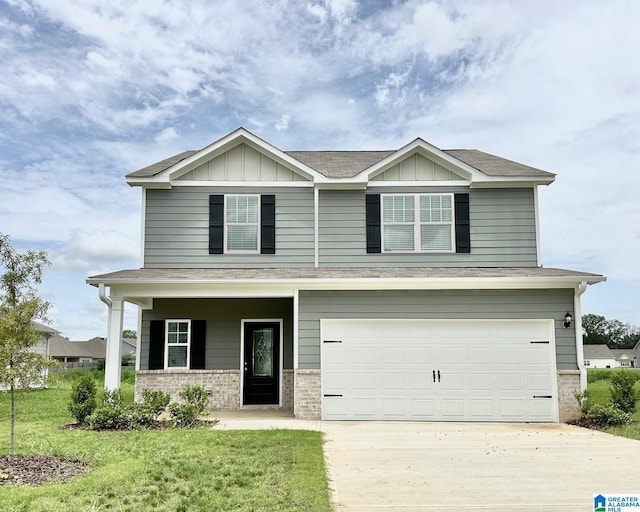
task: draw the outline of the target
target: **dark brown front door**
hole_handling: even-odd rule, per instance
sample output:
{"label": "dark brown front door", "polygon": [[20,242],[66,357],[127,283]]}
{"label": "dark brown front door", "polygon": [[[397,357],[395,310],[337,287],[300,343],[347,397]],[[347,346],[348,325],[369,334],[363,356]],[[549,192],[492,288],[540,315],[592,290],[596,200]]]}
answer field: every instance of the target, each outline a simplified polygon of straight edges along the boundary
{"label": "dark brown front door", "polygon": [[280,324],[275,322],[246,322],[244,326],[244,378],[243,401],[244,405],[259,404],[279,404],[280,373],[279,365],[280,357]]}

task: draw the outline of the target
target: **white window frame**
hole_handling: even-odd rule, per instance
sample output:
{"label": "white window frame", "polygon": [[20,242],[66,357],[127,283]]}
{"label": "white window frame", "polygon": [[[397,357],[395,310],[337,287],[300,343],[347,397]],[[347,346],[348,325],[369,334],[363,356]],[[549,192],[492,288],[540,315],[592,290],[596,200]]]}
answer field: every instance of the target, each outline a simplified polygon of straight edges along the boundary
{"label": "white window frame", "polygon": [[[190,369],[190,350],[192,327],[190,319],[167,319],[165,322],[165,370],[184,369]],[[187,323],[187,343],[169,343],[169,325],[172,323]],[[175,347],[186,347],[186,366],[169,366],[169,350],[170,346]]]}
{"label": "white window frame", "polygon": [[[260,238],[261,224],[261,203],[260,194],[224,194],[224,254],[260,254],[261,242]],[[229,225],[242,225],[251,226],[255,223],[229,223],[227,217],[227,206],[229,197],[252,197],[257,198],[257,220],[255,224],[256,226],[256,250],[230,250],[228,246],[229,239],[228,230]]]}
{"label": "white window frame", "polygon": [[[407,253],[456,253],[455,240],[455,202],[453,193],[396,193],[392,194],[381,194],[380,208],[381,242],[381,253],[394,253],[398,254]],[[420,198],[426,196],[449,196],[451,199],[451,221],[437,222],[422,222],[420,214]],[[412,196],[414,199],[414,221],[411,223],[385,223],[384,216],[384,202],[386,197],[393,197],[396,196],[405,197]],[[414,249],[392,250],[387,250],[385,246],[385,224],[412,224],[414,229]],[[421,239],[421,225],[446,225],[450,223],[451,235],[451,249],[422,250]]]}

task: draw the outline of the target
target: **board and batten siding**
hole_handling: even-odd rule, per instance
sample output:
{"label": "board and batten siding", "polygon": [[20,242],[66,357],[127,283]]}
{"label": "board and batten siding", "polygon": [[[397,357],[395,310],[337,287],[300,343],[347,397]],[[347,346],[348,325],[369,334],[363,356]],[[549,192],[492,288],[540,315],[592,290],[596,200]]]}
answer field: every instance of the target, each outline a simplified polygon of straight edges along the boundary
{"label": "board and batten siding", "polygon": [[334,319],[485,319],[554,319],[555,325],[557,370],[577,370],[574,323],[570,328],[563,328],[564,313],[573,310],[574,289],[536,290],[435,290],[431,291],[411,290],[347,291],[299,291],[299,334],[298,343],[299,369],[320,369],[320,319]]}
{"label": "board and batten siding", "polygon": [[[515,266],[537,266],[535,204],[533,188],[503,189],[470,189],[463,187],[422,187],[372,187],[367,190],[321,190],[319,194],[319,265],[328,267],[371,266],[381,267],[432,266],[504,267]],[[366,241],[365,193],[451,193],[465,192],[470,194],[470,218],[471,254],[441,253],[388,253],[366,254]]]}
{"label": "board and batten siding", "polygon": [[178,319],[206,320],[206,337],[205,370],[236,370],[240,368],[241,326],[241,319],[283,319],[283,364],[285,369],[293,367],[293,299],[155,299],[153,310],[142,310],[142,326],[139,357],[141,370],[147,370],[149,359],[149,333],[150,321],[155,320]]}
{"label": "board and batten siding", "polygon": [[[144,268],[260,268],[314,266],[314,222],[313,189],[309,187],[264,188],[222,187],[175,187],[169,190],[146,190]],[[209,254],[209,196],[213,194],[272,194],[276,196],[276,253],[271,255],[259,254]]]}

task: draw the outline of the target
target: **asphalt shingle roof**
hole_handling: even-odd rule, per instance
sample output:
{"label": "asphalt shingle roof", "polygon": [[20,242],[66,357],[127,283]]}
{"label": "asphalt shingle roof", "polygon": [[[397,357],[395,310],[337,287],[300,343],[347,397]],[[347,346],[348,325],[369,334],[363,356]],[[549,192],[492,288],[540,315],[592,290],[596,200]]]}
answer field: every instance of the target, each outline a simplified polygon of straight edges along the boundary
{"label": "asphalt shingle roof", "polygon": [[584,352],[584,357],[587,359],[615,359],[615,357],[607,345],[603,344],[592,345],[586,344],[583,346]]}
{"label": "asphalt shingle roof", "polygon": [[431,278],[435,279],[448,278],[516,278],[520,277],[547,278],[561,277],[591,280],[599,280],[603,277],[597,274],[552,268],[528,267],[479,268],[471,267],[364,267],[360,268],[350,267],[302,267],[298,268],[274,268],[270,269],[250,268],[150,268],[122,270],[90,277],[88,281],[117,280],[146,281],[150,280],[179,281],[198,280],[202,281],[213,280],[230,280],[243,279],[262,280],[285,279],[382,279]]}
{"label": "asphalt shingle roof", "polygon": [[[382,151],[289,151],[285,153],[329,178],[352,178],[373,165],[394,153],[394,149]],[[489,176],[518,177],[553,177],[555,174],[476,150],[457,149],[455,150],[444,150],[444,152]],[[198,152],[197,150],[189,150],[128,174],[127,177],[151,177],[156,175]]]}

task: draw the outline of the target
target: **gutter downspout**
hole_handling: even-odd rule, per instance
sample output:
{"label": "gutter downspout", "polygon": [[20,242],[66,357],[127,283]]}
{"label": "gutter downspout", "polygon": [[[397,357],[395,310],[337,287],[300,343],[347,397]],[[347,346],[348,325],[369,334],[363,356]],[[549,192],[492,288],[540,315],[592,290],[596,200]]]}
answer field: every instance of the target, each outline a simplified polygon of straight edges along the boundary
{"label": "gutter downspout", "polygon": [[574,298],[574,308],[576,347],[577,361],[580,374],[580,392],[585,391],[587,387],[587,373],[584,364],[583,339],[582,334],[583,329],[582,324],[581,301],[581,297],[588,287],[586,281],[581,281],[575,289]]}
{"label": "gutter downspout", "polygon": [[99,283],[98,285],[99,297],[102,302],[106,304],[109,308],[112,306],[112,302],[110,298],[106,296],[104,283]]}
{"label": "gutter downspout", "polygon": [[111,307],[113,303],[106,293],[105,294],[104,283],[98,283],[98,297],[100,297],[100,300],[106,304],[108,309],[107,314],[107,333],[111,332]]}

